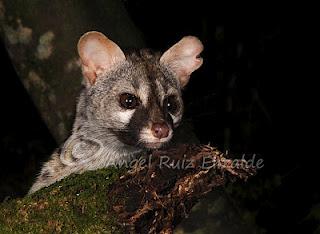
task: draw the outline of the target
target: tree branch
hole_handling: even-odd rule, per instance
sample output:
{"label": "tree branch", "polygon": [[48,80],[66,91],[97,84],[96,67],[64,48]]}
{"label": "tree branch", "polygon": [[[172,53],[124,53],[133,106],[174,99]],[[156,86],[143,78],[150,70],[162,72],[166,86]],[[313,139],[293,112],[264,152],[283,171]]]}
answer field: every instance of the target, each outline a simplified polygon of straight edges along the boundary
{"label": "tree branch", "polygon": [[181,145],[170,149],[159,151],[154,151],[151,155],[133,161],[133,167],[128,170],[111,168],[71,176],[30,196],[20,199],[6,202],[0,206],[0,231],[7,232],[59,232],[63,231],[74,232],[104,232],[109,231],[117,233],[172,233],[177,224],[188,215],[194,205],[211,190],[224,184],[229,181],[233,182],[237,179],[245,180],[256,172],[253,168],[248,166],[244,160],[240,161],[235,165],[235,161],[225,158],[223,154],[214,147],[199,145]]}

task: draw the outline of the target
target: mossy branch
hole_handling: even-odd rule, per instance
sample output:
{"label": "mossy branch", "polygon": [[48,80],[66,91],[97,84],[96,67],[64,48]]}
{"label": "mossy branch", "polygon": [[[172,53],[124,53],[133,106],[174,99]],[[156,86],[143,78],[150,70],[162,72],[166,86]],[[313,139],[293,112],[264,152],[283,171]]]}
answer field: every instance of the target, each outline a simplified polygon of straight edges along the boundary
{"label": "mossy branch", "polygon": [[57,233],[61,232],[82,233],[171,233],[176,225],[187,216],[191,209],[201,197],[216,187],[223,185],[228,181],[233,181],[238,178],[245,180],[256,172],[253,167],[249,167],[245,161],[238,161],[237,165],[231,159],[226,159],[222,153],[215,148],[209,146],[189,145],[181,145],[164,151],[155,151],[147,157],[134,161],[134,167],[129,170],[120,168],[108,168],[96,171],[92,171],[79,175],[73,175],[47,188],[43,189],[32,195],[24,198],[4,202],[0,207],[0,233]]}

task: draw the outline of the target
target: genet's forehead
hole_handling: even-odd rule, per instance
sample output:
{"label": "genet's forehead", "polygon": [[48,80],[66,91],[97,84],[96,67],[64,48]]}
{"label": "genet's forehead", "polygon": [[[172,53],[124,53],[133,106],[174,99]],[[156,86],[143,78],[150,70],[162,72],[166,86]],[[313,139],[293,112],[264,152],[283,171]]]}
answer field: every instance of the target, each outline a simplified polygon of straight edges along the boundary
{"label": "genet's forehead", "polygon": [[125,69],[121,69],[123,74],[118,74],[122,81],[119,81],[119,85],[116,89],[120,92],[127,92],[132,93],[139,97],[143,105],[146,106],[151,102],[156,102],[161,103],[166,96],[174,94],[178,95],[180,91],[176,81],[174,80],[175,78],[160,65],[156,63],[145,62],[134,63],[130,63],[126,65]]}

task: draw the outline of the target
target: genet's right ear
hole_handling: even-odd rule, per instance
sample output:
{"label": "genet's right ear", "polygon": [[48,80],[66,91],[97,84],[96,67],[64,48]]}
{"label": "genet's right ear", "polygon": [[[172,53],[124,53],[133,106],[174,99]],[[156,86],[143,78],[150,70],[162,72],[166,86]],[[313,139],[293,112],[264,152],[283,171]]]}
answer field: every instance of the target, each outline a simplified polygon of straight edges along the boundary
{"label": "genet's right ear", "polygon": [[89,82],[92,86],[95,83],[98,76],[107,72],[113,69],[120,63],[126,59],[124,54],[117,44],[110,40],[103,34],[95,31],[91,31],[86,33],[80,38],[77,46],[79,55],[81,60],[82,71],[84,76]]}
{"label": "genet's right ear", "polygon": [[203,45],[199,39],[192,36],[188,36],[183,38],[175,44],[164,53],[160,59],[160,63],[170,68],[174,73],[180,84],[182,88],[186,86],[190,79],[190,75],[202,65],[203,61],[200,55],[203,49]]}

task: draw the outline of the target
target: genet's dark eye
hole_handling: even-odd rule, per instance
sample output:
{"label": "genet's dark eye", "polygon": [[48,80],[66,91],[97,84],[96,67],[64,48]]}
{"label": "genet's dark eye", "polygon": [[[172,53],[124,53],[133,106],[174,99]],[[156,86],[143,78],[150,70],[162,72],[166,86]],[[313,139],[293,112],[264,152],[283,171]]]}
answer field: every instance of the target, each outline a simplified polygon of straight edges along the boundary
{"label": "genet's dark eye", "polygon": [[140,103],[139,99],[135,96],[135,95],[127,93],[124,93],[120,95],[120,106],[126,109],[135,109]]}
{"label": "genet's dark eye", "polygon": [[178,102],[175,96],[172,95],[168,97],[164,100],[164,107],[167,108],[168,112],[172,113],[170,114],[175,114],[178,110],[179,106]]}

